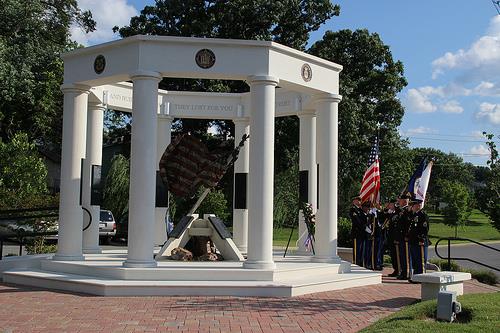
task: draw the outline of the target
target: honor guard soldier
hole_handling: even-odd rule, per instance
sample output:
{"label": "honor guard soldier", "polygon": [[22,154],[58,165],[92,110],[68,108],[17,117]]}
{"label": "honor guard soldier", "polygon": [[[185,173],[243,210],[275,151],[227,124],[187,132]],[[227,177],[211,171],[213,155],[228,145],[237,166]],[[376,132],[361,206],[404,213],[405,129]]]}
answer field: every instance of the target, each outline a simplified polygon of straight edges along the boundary
{"label": "honor guard soldier", "polygon": [[363,266],[364,250],[364,220],[362,219],[361,200],[360,196],[356,196],[352,198],[352,207],[350,208],[349,215],[352,223],[351,230],[351,236],[353,240],[353,263],[359,266]]}
{"label": "honor guard soldier", "polygon": [[378,271],[382,271],[383,267],[384,244],[386,231],[384,227],[384,215],[380,205],[376,207],[372,208],[371,212],[373,216],[373,226],[372,259],[372,267]]}
{"label": "honor guard soldier", "polygon": [[371,212],[371,203],[368,201],[363,202],[361,207],[362,211],[361,218],[363,226],[364,240],[364,267],[369,269],[373,269],[372,260],[373,260],[372,253],[373,249],[372,247],[374,232],[374,222],[375,216]]}
{"label": "honor guard soldier", "polygon": [[397,235],[396,239],[397,245],[397,253],[399,260],[399,264],[400,271],[397,279],[401,280],[405,280],[409,278],[410,274],[410,254],[408,240],[408,218],[409,208],[408,204],[411,197],[411,193],[406,193],[401,195],[398,201],[398,205],[396,208],[396,214],[395,218],[397,221]]}
{"label": "honor guard soldier", "polygon": [[413,274],[421,274],[425,272],[425,265],[427,261],[428,236],[429,228],[429,219],[427,214],[422,209],[422,200],[415,199],[410,202],[411,210],[408,216],[409,226],[409,241],[411,256],[411,263]]}
{"label": "honor guard soldier", "polygon": [[396,244],[395,242],[397,238],[397,224],[396,226],[397,221],[395,217],[396,215],[395,209],[396,207],[396,200],[392,199],[386,206],[383,212],[383,218],[384,222],[383,224],[383,228],[386,232],[386,247],[389,253],[391,259],[391,263],[394,270],[389,276],[392,277],[398,277],[400,270],[398,262],[399,260],[397,256]]}

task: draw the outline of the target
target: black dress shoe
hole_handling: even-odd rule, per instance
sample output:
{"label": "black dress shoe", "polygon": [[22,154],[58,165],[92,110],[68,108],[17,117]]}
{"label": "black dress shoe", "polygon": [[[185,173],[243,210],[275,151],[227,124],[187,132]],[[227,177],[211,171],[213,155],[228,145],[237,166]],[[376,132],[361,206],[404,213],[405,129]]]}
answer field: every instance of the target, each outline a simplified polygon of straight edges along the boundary
{"label": "black dress shoe", "polygon": [[397,277],[399,275],[398,272],[395,271],[387,276],[391,277]]}
{"label": "black dress shoe", "polygon": [[400,276],[397,276],[397,280],[406,280],[409,278],[407,277],[402,275],[398,275]]}

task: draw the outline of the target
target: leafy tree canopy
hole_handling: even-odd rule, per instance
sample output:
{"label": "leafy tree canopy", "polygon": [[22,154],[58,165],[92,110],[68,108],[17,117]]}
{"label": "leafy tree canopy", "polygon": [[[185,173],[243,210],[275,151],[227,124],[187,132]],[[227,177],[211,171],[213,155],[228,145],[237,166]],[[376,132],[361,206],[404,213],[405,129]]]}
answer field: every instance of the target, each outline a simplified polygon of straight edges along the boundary
{"label": "leafy tree canopy", "polygon": [[318,29],[326,20],[340,13],[340,7],[327,0],[280,0],[276,1],[266,0],[247,1],[243,0],[214,0],[210,1],[194,0],[157,0],[155,6],[147,6],[142,10],[140,15],[132,18],[129,26],[121,27],[115,27],[114,32],[118,31],[122,37],[126,37],[139,34],[180,36],[191,37],[207,37],[218,38],[272,40],[297,49],[304,49],[309,38],[309,33]]}
{"label": "leafy tree canopy", "polygon": [[484,198],[486,209],[494,227],[498,230],[500,230],[500,157],[495,142],[495,135],[484,132],[483,133],[487,140],[487,144],[490,152],[490,157],[487,163],[490,169],[489,173],[486,180],[486,185]]}
{"label": "leafy tree canopy", "polygon": [[[335,32],[327,31],[322,39],[313,44],[308,52],[312,54],[343,65],[343,70],[340,75],[340,93],[343,97],[339,110],[339,180],[340,198],[342,202],[341,209],[346,208],[348,198],[359,190],[360,183],[365,170],[369,152],[375,136],[379,133],[382,158],[385,162],[384,171],[397,170],[403,174],[410,169],[406,160],[400,158],[402,153],[401,149],[404,145],[399,136],[397,128],[401,123],[405,111],[396,95],[407,85],[402,62],[393,59],[389,46],[385,45],[377,33],[369,33],[366,29],[354,31],[348,30],[342,30]],[[387,185],[394,186],[401,176],[396,173],[386,178],[390,181]],[[391,189],[389,195],[396,191]]]}
{"label": "leafy tree canopy", "polygon": [[75,43],[71,42],[69,38],[69,28],[74,22],[87,32],[95,30],[95,24],[89,11],[82,12],[78,7],[76,0],[1,0],[0,5],[0,71],[0,138],[6,141],[15,133],[21,131],[28,133],[30,139],[59,143],[61,134],[62,95],[60,90],[63,74],[62,62],[59,57],[60,53],[76,47]]}
{"label": "leafy tree canopy", "polygon": [[23,133],[17,133],[9,143],[0,142],[0,207],[13,207],[18,205],[17,203],[22,201],[30,197],[47,193],[47,185],[46,181],[47,173],[47,169],[43,161],[38,154],[34,144],[29,142],[27,134]]}

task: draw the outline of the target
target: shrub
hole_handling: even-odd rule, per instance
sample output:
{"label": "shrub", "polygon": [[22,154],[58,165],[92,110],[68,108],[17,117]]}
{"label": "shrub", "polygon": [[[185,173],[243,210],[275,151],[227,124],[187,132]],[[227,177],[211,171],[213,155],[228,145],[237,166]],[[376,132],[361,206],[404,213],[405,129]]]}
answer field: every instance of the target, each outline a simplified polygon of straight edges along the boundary
{"label": "shrub", "polygon": [[483,269],[485,270],[466,269],[463,271],[471,273],[472,278],[473,278],[479,281],[479,282],[491,285],[495,285],[499,283],[499,279],[496,274],[489,270]]}
{"label": "shrub", "polygon": [[45,238],[43,237],[36,237],[30,240],[29,240],[25,247],[28,254],[38,254],[53,253],[57,252],[57,245],[55,244],[46,244],[45,242]]}
{"label": "shrub", "polygon": [[[204,214],[214,214],[223,221],[227,223],[227,219],[230,215],[228,208],[228,203],[222,190],[211,190],[208,194],[199,207],[196,212],[200,215],[200,218],[202,218]],[[197,199],[205,189],[203,187],[199,189]]]}
{"label": "shrub", "polygon": [[344,217],[339,217],[338,220],[338,227],[337,231],[338,239],[338,246],[341,247],[352,247],[351,230],[351,221],[348,219]]}
{"label": "shrub", "polygon": [[430,259],[429,262],[436,265],[443,271],[454,271],[458,272],[462,271],[461,267],[454,261],[453,260],[450,262],[450,266],[448,266],[448,261],[444,259]]}

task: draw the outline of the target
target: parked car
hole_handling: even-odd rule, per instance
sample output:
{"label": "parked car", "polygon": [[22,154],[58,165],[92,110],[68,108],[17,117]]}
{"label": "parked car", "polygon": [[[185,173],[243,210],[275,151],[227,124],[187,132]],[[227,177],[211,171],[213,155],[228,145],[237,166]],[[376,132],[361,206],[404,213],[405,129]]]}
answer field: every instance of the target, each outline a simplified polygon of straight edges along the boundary
{"label": "parked car", "polygon": [[111,211],[107,210],[100,210],[99,233],[99,238],[107,242],[109,242],[116,234],[116,222]]}

